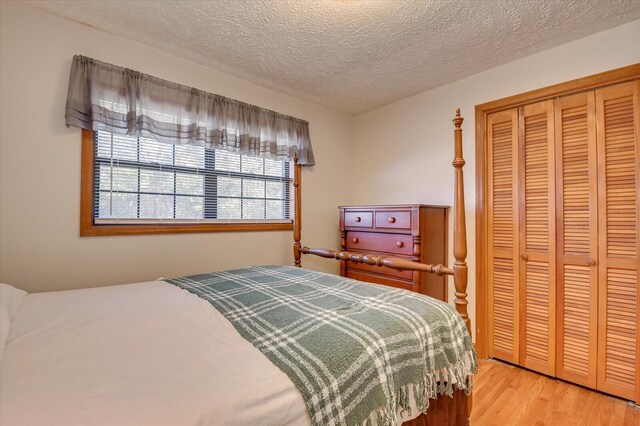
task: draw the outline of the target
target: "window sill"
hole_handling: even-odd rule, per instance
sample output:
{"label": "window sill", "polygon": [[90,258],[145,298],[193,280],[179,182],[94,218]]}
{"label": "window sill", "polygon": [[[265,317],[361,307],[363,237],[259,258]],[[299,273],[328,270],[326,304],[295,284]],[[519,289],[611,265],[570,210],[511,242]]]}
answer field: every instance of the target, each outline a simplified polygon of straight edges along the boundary
{"label": "window sill", "polygon": [[293,223],[235,223],[215,224],[209,223],[207,224],[160,224],[138,225],[109,225],[81,224],[80,231],[80,237],[131,235],[172,234],[195,233],[226,232],[248,232],[271,231],[289,231],[293,230]]}

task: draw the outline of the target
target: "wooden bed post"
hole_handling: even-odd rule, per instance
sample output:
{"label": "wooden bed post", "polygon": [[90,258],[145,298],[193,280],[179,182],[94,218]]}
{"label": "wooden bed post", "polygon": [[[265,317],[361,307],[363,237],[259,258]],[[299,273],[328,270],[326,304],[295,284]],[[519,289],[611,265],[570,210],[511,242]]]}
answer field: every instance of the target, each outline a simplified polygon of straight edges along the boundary
{"label": "wooden bed post", "polygon": [[296,151],[294,155],[294,180],[293,180],[295,204],[294,213],[294,227],[293,232],[294,242],[293,247],[294,261],[295,267],[301,267],[301,242],[300,244],[301,236],[301,166],[298,162],[298,155]]}
{"label": "wooden bed post", "polygon": [[[455,169],[454,184],[454,256],[455,260],[452,268],[455,288],[455,307],[463,319],[468,330],[470,338],[472,337],[472,330],[468,310],[467,292],[468,278],[468,269],[466,261],[467,253],[467,247],[464,190],[463,169],[465,162],[462,152],[462,133],[461,126],[464,120],[460,115],[460,109],[458,108],[453,122],[455,126],[454,135],[455,144],[454,159],[452,163]],[[469,426],[469,419],[472,408],[472,395],[470,394],[467,399],[467,412],[466,425]]]}
{"label": "wooden bed post", "polygon": [[465,164],[462,153],[462,133],[461,126],[464,120],[460,115],[460,109],[458,108],[453,122],[455,126],[454,134],[455,140],[455,150],[454,159],[452,163],[455,169],[454,198],[454,257],[453,272],[455,291],[455,307],[462,317],[468,329],[470,336],[472,335],[472,331],[467,307],[468,303],[467,298],[468,270],[466,261],[467,253],[467,246],[463,173],[462,169]]}

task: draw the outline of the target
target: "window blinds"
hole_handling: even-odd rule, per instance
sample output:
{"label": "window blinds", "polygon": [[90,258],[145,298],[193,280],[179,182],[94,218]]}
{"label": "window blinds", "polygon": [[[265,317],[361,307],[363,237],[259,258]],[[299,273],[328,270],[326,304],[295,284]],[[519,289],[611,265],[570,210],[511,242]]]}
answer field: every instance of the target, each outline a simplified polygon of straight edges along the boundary
{"label": "window blinds", "polygon": [[166,144],[142,137],[124,136],[97,130],[94,134],[94,220],[96,224],[131,223],[172,223],[269,222],[290,223],[292,216],[290,199],[292,192],[292,171],[290,162],[234,154],[224,150],[208,149],[199,146]]}

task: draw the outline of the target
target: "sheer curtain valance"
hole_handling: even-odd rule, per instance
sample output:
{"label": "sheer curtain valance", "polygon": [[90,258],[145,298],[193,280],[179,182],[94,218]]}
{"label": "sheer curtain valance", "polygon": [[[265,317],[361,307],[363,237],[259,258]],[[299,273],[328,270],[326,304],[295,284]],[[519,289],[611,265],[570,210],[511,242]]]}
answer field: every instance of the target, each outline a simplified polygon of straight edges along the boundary
{"label": "sheer curtain valance", "polygon": [[75,126],[94,131],[105,131],[117,134],[151,138],[163,143],[196,145],[225,150],[238,154],[292,161],[296,152],[301,165],[315,165],[309,134],[309,125],[306,121],[214,94],[163,80],[159,78],[82,56],[76,55],[73,59],[70,75],[65,117],[67,126]]}

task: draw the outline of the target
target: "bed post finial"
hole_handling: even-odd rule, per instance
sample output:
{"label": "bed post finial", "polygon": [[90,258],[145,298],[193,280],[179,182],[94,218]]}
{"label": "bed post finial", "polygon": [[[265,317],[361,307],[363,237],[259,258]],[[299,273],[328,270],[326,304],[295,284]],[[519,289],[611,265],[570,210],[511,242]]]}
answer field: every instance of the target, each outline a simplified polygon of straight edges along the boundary
{"label": "bed post finial", "polygon": [[455,259],[453,267],[454,274],[455,296],[455,303],[456,309],[460,314],[465,322],[470,335],[472,334],[470,319],[468,313],[467,289],[468,279],[468,269],[466,261],[467,253],[467,246],[463,173],[462,169],[465,164],[462,152],[462,131],[461,126],[464,120],[460,115],[460,109],[457,107],[455,117],[453,120],[455,127],[454,133],[455,149],[453,164],[455,171],[454,202],[454,242],[453,246]]}
{"label": "bed post finial", "polygon": [[464,119],[461,117],[460,112],[460,108],[457,108],[456,110],[456,114],[453,120],[454,124],[457,127],[455,128],[460,128],[462,123]]}
{"label": "bed post finial", "polygon": [[301,267],[301,242],[300,244],[301,236],[301,166],[298,162],[298,154],[296,151],[294,154],[294,180],[293,180],[295,204],[294,213],[293,234],[294,242],[293,246],[294,264],[297,267]]}

